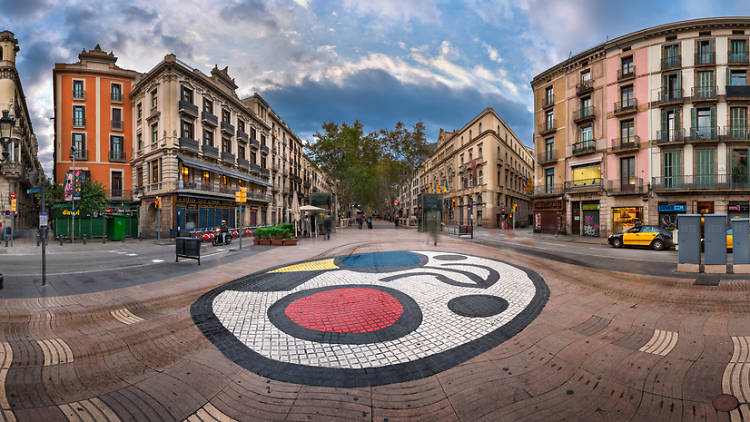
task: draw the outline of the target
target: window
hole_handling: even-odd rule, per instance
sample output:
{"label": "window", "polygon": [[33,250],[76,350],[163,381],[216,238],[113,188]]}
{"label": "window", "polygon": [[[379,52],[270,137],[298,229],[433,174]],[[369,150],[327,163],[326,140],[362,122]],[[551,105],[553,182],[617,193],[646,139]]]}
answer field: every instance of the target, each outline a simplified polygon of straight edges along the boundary
{"label": "window", "polygon": [[243,144],[239,144],[238,147],[238,159],[245,159],[246,156],[245,151],[245,147]]}
{"label": "window", "polygon": [[635,185],[635,157],[625,157],[620,159],[620,180],[621,186],[624,190],[628,186]]}
{"label": "window", "polygon": [[251,128],[250,131],[250,139],[255,140],[257,140],[256,130],[255,128]]}
{"label": "window", "polygon": [[550,160],[554,159],[555,154],[554,153],[554,139],[553,137],[551,138],[547,138],[545,141],[545,158],[546,160]]}
{"label": "window", "polygon": [[708,108],[692,108],[691,125],[691,137],[694,139],[712,139],[715,135],[715,122],[716,118],[715,107]]}
{"label": "window", "polygon": [[695,88],[695,96],[698,98],[707,98],[715,96],[714,87],[714,71],[697,71],[697,85]]}
{"label": "window", "polygon": [[632,107],[635,105],[634,99],[633,86],[631,85],[621,87],[621,108]]}
{"label": "window", "polygon": [[481,168],[478,171],[479,185],[483,185],[483,172]]}
{"label": "window", "polygon": [[158,102],[158,92],[157,90],[153,90],[152,92],[151,90],[151,106],[152,110],[155,110],[157,108]]}
{"label": "window", "polygon": [[111,197],[121,197],[123,193],[122,191],[123,185],[123,173],[120,171],[113,171],[111,174],[111,185],[110,183],[111,191]]}
{"label": "window", "polygon": [[230,123],[230,113],[228,110],[224,109],[222,109],[222,122]]}
{"label": "window", "polygon": [[481,134],[482,132],[482,123],[480,122],[478,126],[478,134]]}
{"label": "window", "polygon": [[[547,87],[545,90],[545,105],[550,105],[554,103],[554,96],[553,87]],[[498,128],[498,135],[499,133],[499,126]]]}
{"label": "window", "polygon": [[86,145],[85,138],[85,134],[79,133],[72,133],[72,142],[71,155],[78,159],[86,159],[87,157]]}
{"label": "window", "polygon": [[181,88],[181,101],[192,104],[193,102],[193,90],[187,87],[183,86]]}
{"label": "window", "polygon": [[702,188],[708,188],[713,187],[715,180],[715,174],[714,170],[715,166],[715,149],[701,149],[695,151],[695,168],[696,178],[695,182],[697,187]]}
{"label": "window", "polygon": [[581,99],[580,104],[580,117],[584,117],[589,116],[593,114],[593,111],[591,103],[591,98],[589,97],[585,97]]}
{"label": "window", "polygon": [[582,72],[581,73],[581,85],[584,86],[588,86],[589,83],[590,85],[591,79],[591,75],[590,70],[586,70]]}
{"label": "window", "polygon": [[84,81],[78,80],[74,80],[73,83],[73,98],[76,99],[84,99],[85,97],[84,85]]}
{"label": "window", "polygon": [[[545,170],[545,193],[553,193],[554,191],[554,168],[549,168]],[[507,184],[507,172],[506,174],[506,186]]]}
{"label": "window", "polygon": [[713,40],[699,40],[697,43],[697,47],[696,64],[709,64],[714,62],[713,57]]}
{"label": "window", "polygon": [[152,161],[151,170],[151,177],[152,183],[158,183],[159,181],[159,162],[158,160],[154,160]]}
{"label": "window", "polygon": [[545,113],[545,128],[546,130],[550,130],[554,128],[554,112],[550,110]]}
{"label": "window", "polygon": [[634,122],[633,118],[628,120],[624,120],[620,122],[620,126],[621,144],[629,144],[637,142],[636,141],[635,137]]}
{"label": "window", "polygon": [[214,135],[213,131],[208,130],[204,130],[203,133],[203,145],[213,146],[213,139]]}
{"label": "window", "polygon": [[181,126],[181,136],[182,138],[193,139],[193,125],[191,122],[185,121],[183,119]]}
{"label": "window", "polygon": [[664,76],[663,96],[662,101],[669,101],[682,98],[681,81],[681,72],[677,72]]}
{"label": "window", "polygon": [[680,66],[679,45],[675,44],[674,45],[664,46],[664,54],[663,67],[676,67]]}
{"label": "window", "polygon": [[222,152],[231,153],[231,143],[230,139],[226,138],[222,138]]}
{"label": "window", "polygon": [[731,49],[729,59],[729,63],[747,63],[748,59],[747,48],[747,41],[743,39],[744,40],[731,40]]}
{"label": "window", "polygon": [[681,159],[681,151],[665,151],[663,155],[663,176],[664,180],[663,183],[665,188],[677,188],[681,186],[681,167],[680,163]]}
{"label": "window", "polygon": [[478,147],[478,157],[482,158],[482,146],[481,143]]}
{"label": "window", "polygon": [[73,126],[76,126],[81,127],[85,126],[85,107],[83,106],[74,106],[73,109]]}
{"label": "window", "polygon": [[137,172],[137,186],[143,186],[143,169],[142,167],[138,167]]}
{"label": "window", "polygon": [[110,136],[110,160],[119,161],[125,161],[124,148],[124,140],[122,136]]}
{"label": "window", "polygon": [[122,109],[120,108],[112,108],[111,113],[112,116],[111,127],[114,130],[122,130],[123,126],[122,115]]}
{"label": "window", "polygon": [[630,56],[622,58],[621,63],[621,75],[622,77],[626,77],[632,75],[634,72],[634,63],[633,56]]}
{"label": "window", "polygon": [[152,145],[156,146],[158,139],[158,124],[153,124],[151,127],[151,139]]}
{"label": "window", "polygon": [[260,144],[263,146],[266,146],[266,139],[265,135],[261,135],[260,138],[261,136],[261,140]]}
{"label": "window", "polygon": [[750,172],[748,172],[748,148],[736,148],[732,149],[731,176],[732,187],[748,187],[748,183],[750,180]]}
{"label": "window", "polygon": [[733,139],[743,139],[747,138],[747,107],[730,107],[730,131],[729,136]]}
{"label": "window", "polygon": [[581,135],[580,142],[582,143],[582,147],[585,148],[593,145],[593,127],[591,126],[586,126],[582,128],[581,129]]}
{"label": "window", "polygon": [[238,119],[237,123],[238,127],[238,132],[240,132],[244,133],[245,131],[245,125],[244,121]]}
{"label": "window", "polygon": [[122,85],[117,83],[112,83],[111,86],[111,101],[116,102],[122,102]]}
{"label": "window", "polygon": [[660,137],[661,141],[668,142],[679,140],[682,135],[682,131],[679,129],[680,125],[680,109],[662,111],[662,119]]}
{"label": "window", "polygon": [[136,135],[137,139],[137,149],[140,150],[141,150],[143,146],[142,143],[142,135],[143,134],[139,133]]}
{"label": "window", "polygon": [[734,86],[747,86],[747,72],[744,70],[731,70],[730,75],[730,81],[729,85]]}
{"label": "window", "polygon": [[203,111],[210,114],[213,114],[213,101],[205,98],[203,100]]}
{"label": "window", "polygon": [[137,118],[139,121],[142,117],[142,104],[140,101],[137,105]]}

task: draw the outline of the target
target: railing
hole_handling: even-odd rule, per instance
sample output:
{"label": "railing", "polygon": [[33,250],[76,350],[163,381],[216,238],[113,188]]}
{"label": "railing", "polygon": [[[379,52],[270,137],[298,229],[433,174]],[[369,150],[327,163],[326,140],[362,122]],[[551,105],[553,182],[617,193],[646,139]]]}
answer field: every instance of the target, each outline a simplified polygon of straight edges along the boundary
{"label": "railing", "polygon": [[272,200],[272,195],[256,192],[247,192],[247,199],[262,202],[271,202]]}
{"label": "railing", "polygon": [[658,97],[657,102],[661,103],[675,101],[680,101],[684,99],[683,90],[681,89],[671,88],[673,89],[660,89],[658,92]]}
{"label": "railing", "polygon": [[239,190],[239,188],[234,186],[222,185],[220,185],[219,188],[219,192],[222,193],[232,194],[237,191]]}
{"label": "railing", "polygon": [[564,190],[564,184],[553,184],[549,185],[540,185],[534,186],[533,191],[534,196],[556,195],[561,195]]}
{"label": "railing", "polygon": [[251,171],[256,173],[260,173],[262,168],[258,165],[254,163],[250,163],[250,169]]}
{"label": "railing", "polygon": [[635,65],[631,65],[625,67],[618,70],[618,81],[620,81],[628,79],[635,77]]}
{"label": "railing", "polygon": [[620,102],[614,102],[614,114],[633,112],[637,111],[637,98],[630,98],[624,100]]}
{"label": "railing", "polygon": [[104,191],[107,198],[111,200],[114,199],[124,201],[128,201],[132,200],[133,195],[133,191],[129,190],[119,189],[109,189]]}
{"label": "railing", "polygon": [[735,126],[725,126],[723,129],[723,134],[726,139],[737,140],[746,140],[750,137],[748,131],[748,126],[743,126],[737,125]]}
{"label": "railing", "polygon": [[556,130],[556,121],[552,120],[554,121],[549,122],[545,122],[540,125],[538,130],[539,134],[543,135],[546,134],[553,132]]}
{"label": "railing", "polygon": [[717,140],[721,135],[721,131],[719,126],[700,126],[696,127],[691,127],[689,134],[689,140],[693,141],[708,140]]}
{"label": "railing", "polygon": [[566,181],[564,187],[566,191],[571,190],[579,190],[600,189],[604,186],[601,178],[591,178],[589,179],[581,179],[570,181]]}
{"label": "railing", "polygon": [[748,64],[748,52],[746,51],[743,51],[739,52],[730,52],[728,56],[728,63],[733,64]]}
{"label": "railing", "polygon": [[636,149],[640,147],[640,137],[636,135],[632,136],[612,139],[612,147],[613,151],[620,151],[625,150]]}
{"label": "railing", "polygon": [[198,107],[195,105],[189,102],[183,100],[179,100],[178,106],[179,112],[183,112],[193,116],[194,117],[198,117],[199,111]]}
{"label": "railing", "polygon": [[237,137],[241,140],[243,140],[247,142],[249,139],[249,135],[246,133],[242,131],[238,130],[237,133]]}
{"label": "railing", "polygon": [[74,159],[76,160],[87,161],[88,159],[88,150],[86,149],[82,150],[78,150],[78,154],[73,154]]}
{"label": "railing", "polygon": [[[725,174],[707,174],[703,175],[684,175],[652,177],[652,188],[655,190],[692,190],[729,188],[731,184],[729,175]],[[744,180],[738,180],[738,185],[733,187],[747,187],[747,177],[743,176]]]}
{"label": "railing", "polygon": [[717,96],[718,86],[699,86],[697,87],[692,87],[691,91],[691,95],[693,99],[704,99],[713,98]]}
{"label": "railing", "polygon": [[259,141],[254,139],[250,139],[250,146],[256,149],[257,149],[261,146],[260,145]]}
{"label": "railing", "polygon": [[595,116],[595,110],[594,106],[589,106],[585,107],[582,107],[574,111],[573,115],[573,119],[576,123],[594,118]]}
{"label": "railing", "polygon": [[202,151],[204,155],[210,156],[216,158],[218,158],[219,154],[219,152],[218,148],[212,146],[205,143],[202,147]]}
{"label": "railing", "polygon": [[260,149],[261,153],[267,155],[269,152],[269,148],[267,146],[263,145],[259,147],[261,148]]}
{"label": "railing", "polygon": [[593,91],[594,79],[589,79],[587,80],[583,80],[579,83],[576,86],[576,91],[577,95],[581,95]]}
{"label": "railing", "polygon": [[190,190],[197,190],[202,191],[213,192],[217,191],[217,190],[213,183],[206,184],[199,182],[182,182],[183,189]]}
{"label": "railing", "polygon": [[201,113],[201,117],[202,121],[206,123],[215,126],[219,125],[218,124],[218,117],[210,112],[204,111]]}
{"label": "railing", "polygon": [[126,155],[124,151],[114,152],[116,151],[110,151],[109,154],[109,161],[124,162],[126,161]]}
{"label": "railing", "polygon": [[250,168],[250,163],[248,160],[240,158],[240,159],[237,160],[238,165],[241,167],[248,169]]}
{"label": "railing", "polygon": [[110,98],[112,102],[117,103],[121,103],[123,102],[123,98],[122,93],[118,93],[112,92]]}
{"label": "railing", "polygon": [[574,155],[591,153],[596,151],[596,141],[592,140],[582,141],[583,142],[574,143],[572,146],[572,151]]}
{"label": "railing", "polygon": [[705,51],[703,52],[699,52],[695,54],[695,65],[711,64],[715,64],[715,51]]}
{"label": "railing", "polygon": [[269,176],[270,174],[270,170],[266,168],[261,168],[260,171],[261,174],[265,176]]}
{"label": "railing", "polygon": [[661,64],[661,69],[664,70],[666,69],[680,67],[681,65],[681,58],[680,54],[675,56],[669,56],[662,59]]}
{"label": "railing", "polygon": [[543,107],[546,107],[554,105],[554,95],[550,97],[546,96],[546,93],[544,99],[543,103]]}
{"label": "railing", "polygon": [[546,163],[557,160],[556,153],[553,149],[549,151],[545,151],[541,152],[537,155],[537,163],[541,164]]}
{"label": "railing", "polygon": [[121,120],[111,120],[111,129],[114,130],[122,130],[123,128],[123,121]]}
{"label": "railing", "polygon": [[230,123],[225,121],[222,121],[221,124],[221,130],[229,134],[234,134],[235,130],[234,126]]}
{"label": "railing", "polygon": [[78,118],[74,117],[72,120],[72,123],[73,127],[85,127],[86,123],[86,121],[85,117],[82,117]]}
{"label": "railing", "polygon": [[[199,145],[198,141],[195,140],[190,138],[181,138],[183,137],[179,138],[179,144],[180,148],[184,148],[191,149],[195,151],[199,151]],[[152,148],[154,148],[156,144],[152,144]]]}
{"label": "railing", "polygon": [[235,155],[232,154],[232,153],[224,151],[221,152],[221,157],[223,161],[234,163],[235,159]]}
{"label": "railing", "polygon": [[86,91],[85,90],[79,91],[73,90],[72,97],[75,100],[85,100],[86,95]]}
{"label": "railing", "polygon": [[736,86],[728,85],[724,88],[726,88],[726,97],[750,97],[750,86]]}
{"label": "railing", "polygon": [[645,192],[645,187],[643,183],[643,179],[639,178],[634,179],[625,181],[621,180],[607,180],[606,182],[605,189],[611,194],[639,194]]}
{"label": "railing", "polygon": [[162,190],[162,182],[154,182],[156,183],[151,183],[147,185],[146,186],[146,192],[149,193],[154,192],[158,192]]}
{"label": "railing", "polygon": [[677,143],[684,142],[685,138],[685,134],[684,129],[680,128],[679,129],[663,130],[657,130],[656,144],[663,144],[673,142]]}

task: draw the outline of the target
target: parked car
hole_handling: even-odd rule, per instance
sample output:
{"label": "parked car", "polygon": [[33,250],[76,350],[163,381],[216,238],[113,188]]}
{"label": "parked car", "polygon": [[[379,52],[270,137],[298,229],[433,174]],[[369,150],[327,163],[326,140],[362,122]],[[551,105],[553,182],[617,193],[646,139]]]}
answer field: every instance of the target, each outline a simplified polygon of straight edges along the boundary
{"label": "parked car", "polygon": [[674,246],[673,238],[671,233],[665,229],[657,226],[649,226],[645,225],[634,227],[623,233],[609,235],[608,243],[615,248],[619,248],[623,246],[643,246],[650,247],[655,250],[661,250],[670,248]]}

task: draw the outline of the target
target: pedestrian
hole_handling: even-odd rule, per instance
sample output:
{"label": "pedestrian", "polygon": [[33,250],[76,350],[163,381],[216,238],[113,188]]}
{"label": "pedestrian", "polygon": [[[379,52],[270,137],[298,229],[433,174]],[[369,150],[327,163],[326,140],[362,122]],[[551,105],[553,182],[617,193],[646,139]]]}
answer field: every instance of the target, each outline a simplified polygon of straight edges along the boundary
{"label": "pedestrian", "polygon": [[357,218],[358,228],[361,230],[363,227],[364,220],[362,216],[360,215],[359,214]]}
{"label": "pedestrian", "polygon": [[370,218],[368,215],[367,220],[368,229],[372,229],[373,228],[371,216]]}
{"label": "pedestrian", "polygon": [[330,240],[330,235],[332,228],[332,218],[330,215],[326,215],[324,219],[323,225],[326,233],[326,240]]}
{"label": "pedestrian", "polygon": [[225,246],[226,238],[226,237],[228,233],[228,227],[225,220],[222,220],[221,223],[220,229],[220,233],[222,241],[222,246]]}
{"label": "pedestrian", "polygon": [[440,220],[440,212],[433,210],[431,210],[425,213],[425,221],[426,231],[429,232],[435,247],[437,246],[438,240],[438,231],[440,228],[441,221]]}

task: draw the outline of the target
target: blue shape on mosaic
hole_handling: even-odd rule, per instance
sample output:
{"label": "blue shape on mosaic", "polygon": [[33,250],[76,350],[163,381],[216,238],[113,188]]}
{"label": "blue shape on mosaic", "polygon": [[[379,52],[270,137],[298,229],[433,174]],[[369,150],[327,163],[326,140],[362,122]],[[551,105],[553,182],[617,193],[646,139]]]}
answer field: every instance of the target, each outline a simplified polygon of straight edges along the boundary
{"label": "blue shape on mosaic", "polygon": [[378,252],[347,256],[342,259],[342,263],[348,266],[357,268],[372,267],[403,266],[412,266],[420,263],[420,257],[418,254],[406,252]]}

